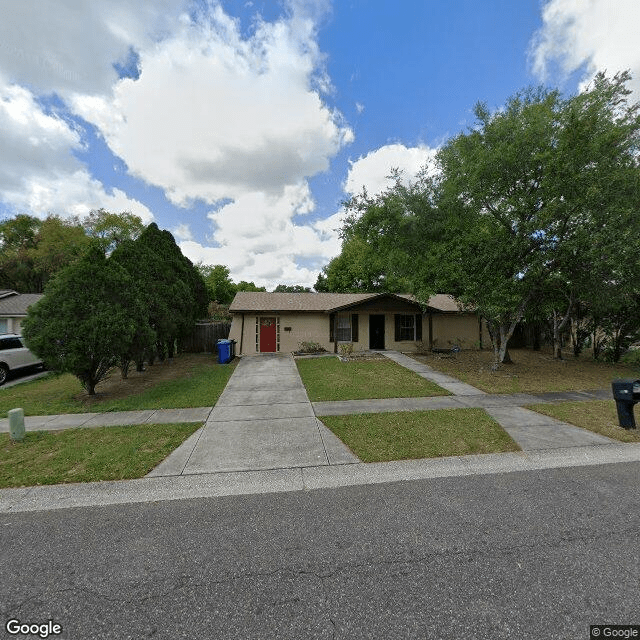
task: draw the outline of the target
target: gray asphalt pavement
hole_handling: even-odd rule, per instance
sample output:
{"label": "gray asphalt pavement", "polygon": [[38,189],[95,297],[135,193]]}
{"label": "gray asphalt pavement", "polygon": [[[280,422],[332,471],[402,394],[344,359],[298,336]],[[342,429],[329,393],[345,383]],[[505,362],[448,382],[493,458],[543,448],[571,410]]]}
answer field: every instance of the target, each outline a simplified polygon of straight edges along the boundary
{"label": "gray asphalt pavement", "polygon": [[3,626],[12,617],[31,624],[52,620],[62,626],[64,639],[287,639],[412,639],[543,640],[588,638],[590,623],[639,623],[638,583],[640,520],[640,464],[634,463],[400,482],[314,491],[188,500],[0,515],[0,621]]}

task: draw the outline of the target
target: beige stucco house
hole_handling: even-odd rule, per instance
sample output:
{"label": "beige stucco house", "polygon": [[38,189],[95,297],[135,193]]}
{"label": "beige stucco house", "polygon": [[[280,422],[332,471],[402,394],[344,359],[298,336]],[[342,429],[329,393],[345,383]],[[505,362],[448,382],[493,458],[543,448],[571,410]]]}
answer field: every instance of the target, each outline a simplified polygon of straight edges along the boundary
{"label": "beige stucco house", "polygon": [[229,339],[236,340],[236,355],[250,355],[268,352],[295,352],[302,342],[316,342],[330,352],[337,352],[339,343],[352,343],[355,352],[373,349],[389,349],[409,352],[425,348],[459,346],[463,348],[479,348],[489,338],[485,328],[475,313],[462,310],[454,299],[447,295],[433,295],[424,311],[411,295],[401,294],[284,293],[250,292],[238,292],[229,308],[233,316]]}
{"label": "beige stucco house", "polygon": [[13,333],[20,334],[22,320],[26,317],[28,308],[42,298],[44,294],[20,294],[12,290],[0,290],[0,334]]}

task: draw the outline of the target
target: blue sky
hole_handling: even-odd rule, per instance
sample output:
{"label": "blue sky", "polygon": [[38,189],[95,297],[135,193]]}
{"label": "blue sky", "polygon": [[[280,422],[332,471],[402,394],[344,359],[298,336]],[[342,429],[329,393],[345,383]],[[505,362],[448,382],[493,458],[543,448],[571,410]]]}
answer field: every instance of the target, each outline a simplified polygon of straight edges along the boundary
{"label": "blue sky", "polygon": [[480,100],[497,110],[511,94],[529,85],[546,84],[570,94],[582,89],[597,70],[632,70],[634,97],[640,99],[640,49],[635,45],[640,19],[638,0],[508,0],[474,1],[376,0],[159,0],[149,4],[126,0],[63,0],[44,4],[34,0],[4,0],[0,7],[0,218],[22,212],[37,215],[83,216],[93,208],[132,212],[173,232],[184,253],[195,262],[228,265],[234,281],[248,280],[271,288],[280,283],[314,285],[319,269],[340,251],[341,202],[365,186],[370,193],[384,188],[391,167],[398,167],[410,179],[447,139],[473,124],[473,105]]}

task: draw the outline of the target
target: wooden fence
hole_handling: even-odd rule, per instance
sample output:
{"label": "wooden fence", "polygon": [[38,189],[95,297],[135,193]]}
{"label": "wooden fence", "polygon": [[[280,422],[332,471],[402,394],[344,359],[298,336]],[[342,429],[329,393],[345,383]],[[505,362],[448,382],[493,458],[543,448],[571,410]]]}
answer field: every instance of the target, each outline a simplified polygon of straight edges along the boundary
{"label": "wooden fence", "polygon": [[231,326],[231,323],[215,322],[211,323],[197,323],[191,336],[180,339],[179,348],[180,352],[195,353],[199,353],[203,352],[212,353],[216,352],[217,339],[224,339],[228,338]]}

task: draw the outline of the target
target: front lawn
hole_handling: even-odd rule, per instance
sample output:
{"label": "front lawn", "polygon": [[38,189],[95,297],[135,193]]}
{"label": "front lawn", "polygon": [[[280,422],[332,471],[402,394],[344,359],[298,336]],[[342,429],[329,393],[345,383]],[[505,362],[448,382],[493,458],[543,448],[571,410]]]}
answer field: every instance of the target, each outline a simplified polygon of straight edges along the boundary
{"label": "front lawn", "polygon": [[41,431],[27,432],[21,442],[12,442],[8,434],[0,434],[0,488],[138,478],[145,476],[185,440],[200,427],[201,423],[179,423],[175,424],[148,424],[131,426],[69,429],[57,431]]}
{"label": "front lawn", "polygon": [[422,355],[407,354],[437,370],[457,378],[489,393],[498,393],[503,394],[587,390],[611,388],[611,381],[616,378],[629,377],[637,378],[638,370],[622,363],[612,364],[594,361],[588,353],[582,354],[578,359],[566,350],[564,360],[555,360],[549,349],[538,351],[530,349],[509,349],[513,364],[503,365],[495,372],[491,371],[493,356],[492,351],[462,351],[453,355],[426,354]]}
{"label": "front lawn", "polygon": [[296,360],[297,367],[311,401],[326,401],[413,397],[449,395],[449,392],[409,370],[389,360],[354,361],[342,362],[337,358],[326,357],[314,359],[302,359]]}
{"label": "front lawn", "polygon": [[640,433],[638,429],[627,430],[619,426],[615,402],[611,400],[599,400],[601,401],[578,402],[565,402],[554,404],[539,404],[528,406],[527,408],[563,421],[589,430],[607,437],[624,442],[640,442]]}
{"label": "front lawn", "polygon": [[321,421],[329,428],[364,462],[381,462],[397,460],[518,451],[519,447],[501,427],[481,409],[448,409],[440,410],[349,415],[320,417]]}
{"label": "front lawn", "polygon": [[54,375],[0,390],[0,415],[5,417],[10,409],[19,407],[24,409],[25,415],[53,415],[63,413],[101,412],[127,410],[162,409],[214,406],[235,367],[233,363],[225,365],[218,365],[214,356],[203,354],[182,354],[173,359],[148,366],[145,372],[130,371],[128,379],[122,381],[119,370],[115,369],[106,380],[98,384],[95,397],[89,396],[82,388],[77,378],[69,374]]}

